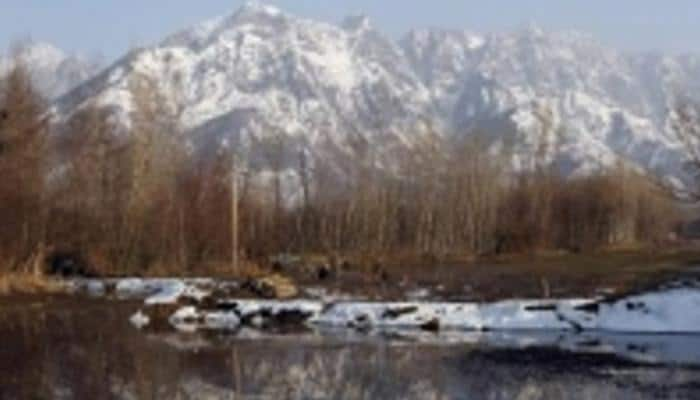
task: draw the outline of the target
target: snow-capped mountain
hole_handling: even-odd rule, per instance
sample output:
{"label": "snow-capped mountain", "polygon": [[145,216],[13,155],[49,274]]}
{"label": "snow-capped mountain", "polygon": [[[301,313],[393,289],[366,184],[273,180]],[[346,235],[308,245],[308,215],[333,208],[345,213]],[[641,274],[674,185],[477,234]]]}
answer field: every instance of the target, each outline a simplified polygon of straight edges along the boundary
{"label": "snow-capped mountain", "polygon": [[10,54],[0,57],[0,76],[7,73],[17,59],[21,60],[30,70],[41,94],[48,99],[54,99],[61,96],[92,77],[98,71],[99,67],[98,63],[88,61],[84,58],[68,54],[49,43],[30,41],[22,44]]}
{"label": "snow-capped mountain", "polygon": [[58,115],[66,115],[89,100],[96,98],[126,119],[130,109],[129,77],[139,73],[154,79],[171,99],[184,106],[181,123],[192,133],[193,140],[203,145],[216,144],[226,139],[234,141],[250,159],[252,165],[264,170],[270,141],[284,139],[284,167],[296,166],[300,150],[311,153],[312,162],[324,162],[341,174],[342,163],[351,162],[358,152],[366,152],[368,142],[376,151],[378,164],[385,160],[394,148],[399,148],[414,135],[416,117],[428,115],[432,105],[430,93],[416,75],[398,44],[384,37],[364,17],[350,18],[339,26],[293,17],[272,7],[249,3],[230,16],[213,20],[175,34],[154,46],[134,51],[93,79],[62,98],[57,105]]}
{"label": "snow-capped mountain", "polygon": [[[695,86],[700,80],[696,57],[665,57],[653,55],[627,55],[601,45],[588,36],[572,32],[547,33],[535,27],[512,33],[481,36],[464,32],[430,31],[413,31],[402,42],[403,48],[429,89],[443,116],[455,133],[486,130],[499,136],[515,134],[515,147],[520,150],[522,164],[542,140],[548,141],[551,156],[568,172],[584,173],[603,164],[609,164],[624,159],[658,172],[677,171],[680,166],[679,143],[668,127],[669,110],[679,90]],[[504,118],[509,124],[493,125],[494,120],[503,122]]]}
{"label": "snow-capped mountain", "polygon": [[175,34],[158,44],[131,52],[95,78],[62,97],[57,104],[57,114],[66,116],[92,98],[128,119],[131,101],[127,81],[136,73],[153,78],[172,101],[183,106],[182,123],[198,144],[214,144],[233,139],[250,157],[252,164],[264,169],[263,151],[271,138],[284,138],[288,167],[295,162],[292,156],[302,150],[313,154],[313,159],[341,171],[343,163],[372,151],[372,163],[391,167],[393,154],[428,131],[444,135],[483,133],[490,137],[494,146],[513,145],[515,164],[525,168],[543,144],[549,158],[569,174],[582,174],[623,159],[663,175],[680,175],[683,159],[682,147],[669,128],[669,110],[678,91],[700,86],[700,56],[629,55],[603,46],[587,35],[570,32],[546,32],[535,27],[509,33],[484,35],[463,31],[420,30],[411,32],[398,42],[383,36],[366,17],[352,17],[337,26],[296,17],[269,6],[249,2],[233,15],[206,22]]}

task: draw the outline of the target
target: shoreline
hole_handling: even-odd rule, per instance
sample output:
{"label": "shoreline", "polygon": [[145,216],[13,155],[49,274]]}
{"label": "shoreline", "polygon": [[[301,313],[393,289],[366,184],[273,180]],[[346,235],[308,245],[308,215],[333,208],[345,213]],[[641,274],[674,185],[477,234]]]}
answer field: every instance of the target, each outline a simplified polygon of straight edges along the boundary
{"label": "shoreline", "polygon": [[[620,250],[581,254],[565,253],[515,254],[469,261],[459,258],[441,261],[410,258],[400,255],[393,260],[383,259],[359,261],[358,256],[331,262],[330,257],[316,255],[298,256],[286,255],[287,263],[271,261],[266,266],[236,274],[222,267],[214,271],[205,269],[185,274],[140,274],[136,275],[96,277],[107,280],[131,278],[168,279],[215,279],[251,282],[270,276],[279,277],[299,289],[340,293],[355,297],[389,301],[408,300],[415,298],[428,298],[445,301],[495,301],[513,298],[556,298],[622,294],[650,287],[659,282],[681,276],[700,275],[700,249],[677,247],[661,251],[648,249]],[[11,273],[0,277],[0,298],[37,295],[60,294],[63,279],[81,279],[80,275],[65,277],[31,273]]]}
{"label": "shoreline", "polygon": [[697,277],[664,282],[653,289],[616,296],[599,296],[587,298],[527,299],[516,298],[492,302],[477,302],[473,301],[447,302],[428,298],[402,301],[383,301],[345,296],[339,297],[323,293],[315,296],[306,290],[296,297],[283,299],[239,298],[243,283],[210,279],[141,279],[68,281],[65,287],[76,294],[84,294],[92,298],[142,301],[141,307],[131,317],[130,322],[139,329],[175,330],[183,332],[210,331],[236,332],[245,326],[263,331],[306,326],[340,328],[362,332],[375,329],[417,330],[431,332],[458,330],[497,331],[524,330],[661,334],[677,334],[700,333],[700,318],[693,312],[700,303],[700,281]]}

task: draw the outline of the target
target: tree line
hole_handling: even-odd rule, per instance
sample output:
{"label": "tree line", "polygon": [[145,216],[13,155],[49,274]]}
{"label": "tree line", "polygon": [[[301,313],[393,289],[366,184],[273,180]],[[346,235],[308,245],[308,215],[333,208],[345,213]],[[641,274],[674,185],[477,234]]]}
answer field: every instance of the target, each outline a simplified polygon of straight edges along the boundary
{"label": "tree line", "polygon": [[372,257],[388,257],[400,253],[442,258],[550,250],[591,251],[617,245],[653,245],[665,241],[679,217],[674,201],[649,178],[622,163],[589,176],[566,179],[545,163],[535,162],[532,169],[516,173],[509,167],[508,154],[491,152],[479,135],[447,139],[438,135],[424,135],[414,146],[403,151],[391,173],[377,166],[375,154],[359,148],[342,181],[328,174],[327,168],[314,168],[305,148],[283,150],[299,155],[292,168],[298,180],[300,200],[288,205],[283,194],[282,139],[267,147],[273,179],[263,184],[237,162],[237,149],[225,146],[203,158],[192,150],[179,123],[181,108],[164,97],[153,80],[137,75],[128,83],[133,103],[128,128],[116,123],[112,113],[98,104],[88,104],[59,124],[50,124],[48,106],[35,89],[27,66],[19,62],[0,83],[0,253],[6,269],[18,269],[33,257],[65,254],[79,257],[96,272],[104,274],[165,273],[195,273],[214,268],[229,268],[232,258],[258,264],[279,253],[296,253]]}

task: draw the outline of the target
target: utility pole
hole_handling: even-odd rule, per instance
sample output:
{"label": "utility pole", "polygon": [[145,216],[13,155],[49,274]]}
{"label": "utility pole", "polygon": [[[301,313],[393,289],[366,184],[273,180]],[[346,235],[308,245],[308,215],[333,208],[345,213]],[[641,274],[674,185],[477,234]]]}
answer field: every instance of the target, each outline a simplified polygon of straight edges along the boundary
{"label": "utility pole", "polygon": [[239,262],[238,257],[239,253],[238,249],[239,245],[238,230],[239,219],[238,212],[238,173],[237,168],[238,168],[236,155],[233,153],[231,180],[231,223],[232,235],[231,252],[232,266],[234,273],[238,274],[240,272],[239,267]]}

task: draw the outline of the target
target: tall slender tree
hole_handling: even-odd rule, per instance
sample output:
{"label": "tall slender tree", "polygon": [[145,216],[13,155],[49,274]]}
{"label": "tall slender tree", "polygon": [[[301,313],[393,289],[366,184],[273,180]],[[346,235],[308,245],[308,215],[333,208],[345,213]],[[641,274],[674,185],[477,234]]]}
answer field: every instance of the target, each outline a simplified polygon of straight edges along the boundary
{"label": "tall slender tree", "polygon": [[15,58],[13,67],[2,81],[0,87],[0,207],[3,213],[0,229],[0,246],[15,258],[24,259],[44,244],[46,231],[47,206],[43,198],[45,186],[46,144],[48,125],[45,102],[34,87],[28,67],[21,58]]}

